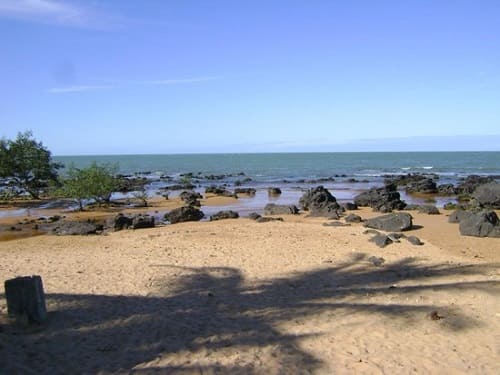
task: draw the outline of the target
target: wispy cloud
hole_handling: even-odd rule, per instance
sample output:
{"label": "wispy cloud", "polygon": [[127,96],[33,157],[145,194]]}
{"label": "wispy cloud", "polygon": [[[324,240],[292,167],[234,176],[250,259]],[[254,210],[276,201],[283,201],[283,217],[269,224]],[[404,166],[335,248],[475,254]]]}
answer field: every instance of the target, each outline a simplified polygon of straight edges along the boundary
{"label": "wispy cloud", "polygon": [[108,29],[118,26],[117,19],[96,10],[97,8],[83,7],[72,2],[59,0],[0,0],[0,17],[21,20],[29,22],[41,23],[60,26],[99,29]]}
{"label": "wispy cloud", "polygon": [[199,77],[178,79],[152,80],[146,81],[124,82],[114,81],[112,85],[77,85],[49,88],[47,92],[51,94],[62,94],[83,92],[104,90],[108,89],[125,88],[138,85],[149,86],[174,85],[197,83],[201,83],[221,79],[221,76],[207,76],[203,77]]}
{"label": "wispy cloud", "polygon": [[189,83],[196,83],[209,81],[216,80],[222,78],[219,76],[207,76],[205,77],[196,77],[192,78],[176,79],[154,80],[141,82],[144,84],[157,85],[171,85]]}
{"label": "wispy cloud", "polygon": [[90,91],[95,91],[114,88],[117,86],[103,85],[73,85],[75,86],[57,87],[48,89],[47,92],[53,94],[57,94],[74,93]]}

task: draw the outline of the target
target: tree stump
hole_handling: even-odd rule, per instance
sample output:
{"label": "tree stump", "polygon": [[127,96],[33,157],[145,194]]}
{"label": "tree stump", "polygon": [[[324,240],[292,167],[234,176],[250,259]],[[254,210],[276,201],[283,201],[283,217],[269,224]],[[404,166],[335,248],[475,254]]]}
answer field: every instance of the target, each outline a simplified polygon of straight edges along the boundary
{"label": "tree stump", "polygon": [[27,276],[23,277],[19,277],[5,281],[5,291],[8,313],[9,316],[18,320],[25,319],[30,324],[40,324],[44,322],[47,316],[42,280],[40,276]]}

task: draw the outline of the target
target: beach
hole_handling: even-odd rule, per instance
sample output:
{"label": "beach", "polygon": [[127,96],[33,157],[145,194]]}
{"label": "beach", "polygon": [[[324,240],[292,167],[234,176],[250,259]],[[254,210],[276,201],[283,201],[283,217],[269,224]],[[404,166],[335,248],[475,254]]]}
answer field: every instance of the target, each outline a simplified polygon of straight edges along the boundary
{"label": "beach", "polygon": [[[433,373],[494,374],[500,371],[500,347],[499,250],[498,239],[460,236],[457,225],[448,223],[446,215],[426,215],[412,212],[416,229],[406,233],[418,236],[425,244],[417,247],[404,240],[381,249],[370,241],[362,224],[338,227],[324,226],[327,219],[284,214],[284,221],[261,223],[245,218],[208,222],[184,223],[140,230],[128,230],[97,236],[40,236],[0,242],[1,273],[4,280],[20,275],[39,275],[43,277],[48,313],[47,322],[38,328],[13,324],[7,319],[5,298],[0,298],[0,352],[6,373],[170,373],[181,374],[218,373],[265,374],[300,373]],[[356,212],[364,218],[379,215],[366,207]]]}

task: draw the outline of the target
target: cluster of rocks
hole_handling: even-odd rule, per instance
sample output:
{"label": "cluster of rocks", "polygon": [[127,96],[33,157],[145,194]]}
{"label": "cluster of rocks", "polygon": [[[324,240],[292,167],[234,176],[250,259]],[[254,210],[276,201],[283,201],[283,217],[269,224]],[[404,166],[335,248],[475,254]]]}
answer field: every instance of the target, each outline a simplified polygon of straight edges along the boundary
{"label": "cluster of rocks", "polygon": [[203,196],[199,193],[192,190],[184,190],[179,196],[182,201],[188,206],[194,206],[201,207],[201,204],[200,199],[203,199]]}
{"label": "cluster of rocks", "polygon": [[400,210],[405,209],[406,203],[400,199],[400,194],[397,190],[397,186],[394,184],[388,184],[383,187],[377,188],[373,188],[356,196],[354,199],[354,203],[358,206],[363,207],[371,207],[375,211],[386,213],[392,212],[394,210]]}
{"label": "cluster of rocks", "polygon": [[468,195],[472,194],[480,185],[483,185],[488,183],[495,182],[495,178],[492,176],[487,176],[469,175],[464,179],[460,181],[456,187],[456,194]]}
{"label": "cluster of rocks", "polygon": [[223,186],[217,186],[213,185],[211,186],[210,186],[205,189],[205,193],[210,194],[215,194],[213,195],[228,197],[237,198],[237,196],[235,193],[231,192],[228,190]]}
{"label": "cluster of rocks", "polygon": [[375,230],[368,230],[363,233],[368,234],[373,234],[369,241],[375,243],[378,247],[383,248],[393,243],[397,243],[401,242],[401,238],[406,240],[413,245],[420,246],[424,244],[418,237],[414,236],[406,236],[405,234],[396,232],[387,234],[381,233]]}
{"label": "cluster of rocks", "polygon": [[116,178],[117,187],[115,191],[123,193],[129,192],[138,191],[144,188],[149,182],[147,178],[143,177],[137,177],[122,175],[118,175]]}
{"label": "cluster of rocks", "polygon": [[[401,239],[405,239],[413,245],[424,245],[419,238],[415,236],[407,236],[400,232],[411,230],[413,227],[412,216],[407,213],[392,213],[390,214],[384,215],[365,220],[363,225],[368,228],[373,228],[363,232],[366,234],[371,234],[375,235],[369,240],[381,248],[396,242],[400,242]],[[390,232],[388,234],[380,233],[379,230],[386,232]]]}

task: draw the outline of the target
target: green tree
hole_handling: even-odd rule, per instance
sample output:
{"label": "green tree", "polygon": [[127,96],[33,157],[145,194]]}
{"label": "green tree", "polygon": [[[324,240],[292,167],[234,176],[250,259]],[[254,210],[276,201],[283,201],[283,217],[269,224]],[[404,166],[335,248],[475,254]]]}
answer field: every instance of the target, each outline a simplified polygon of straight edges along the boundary
{"label": "green tree", "polygon": [[104,164],[100,165],[93,161],[90,167],[79,169],[71,165],[68,168],[66,177],[63,181],[63,195],[70,198],[77,200],[80,210],[83,210],[83,204],[85,200],[93,200],[100,205],[104,203],[109,203],[112,193],[117,190],[118,182],[115,176],[118,169],[117,165]]}
{"label": "green tree", "polygon": [[53,162],[51,153],[42,143],[35,140],[31,131],[27,131],[23,133],[19,132],[15,140],[0,139],[0,177],[5,178],[11,178],[17,186],[27,192],[35,199],[39,199],[41,190],[47,187],[50,181],[57,181],[57,170],[62,167],[62,164]]}

